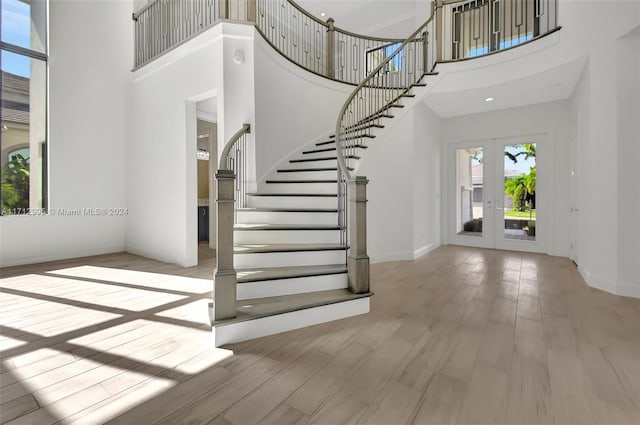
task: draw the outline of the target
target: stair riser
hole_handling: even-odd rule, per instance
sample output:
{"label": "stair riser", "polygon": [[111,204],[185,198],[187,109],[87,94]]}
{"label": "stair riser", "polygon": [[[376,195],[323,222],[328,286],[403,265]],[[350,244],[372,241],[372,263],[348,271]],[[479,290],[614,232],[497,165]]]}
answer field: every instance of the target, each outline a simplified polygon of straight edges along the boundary
{"label": "stair riser", "polygon": [[289,252],[257,253],[249,253],[245,254],[239,253],[234,253],[234,267],[239,268],[285,267],[300,266],[342,264],[346,261],[345,250],[335,250],[333,251],[311,251]]}
{"label": "stair riser", "polygon": [[337,208],[337,197],[310,197],[302,196],[298,197],[276,196],[249,196],[249,207],[260,208],[322,208],[326,209],[331,208]]}
{"label": "stair riser", "polygon": [[[337,171],[305,171],[303,172],[282,172],[272,173],[269,179],[284,180],[337,180]],[[296,166],[291,168],[306,168],[302,166]]]}
{"label": "stair riser", "polygon": [[343,289],[348,287],[348,282],[347,273],[338,274],[282,279],[257,282],[239,283],[237,286],[237,299],[242,300],[267,297],[271,297],[336,289]]}
{"label": "stair riser", "polygon": [[261,183],[258,191],[272,193],[322,193],[333,194],[337,193],[337,183]]}
{"label": "stair riser", "polygon": [[234,242],[241,244],[265,244],[298,243],[339,243],[340,233],[338,230],[243,230],[241,231],[234,231]]}
{"label": "stair riser", "polygon": [[274,212],[262,211],[244,212],[238,211],[238,222],[242,224],[262,224],[266,223],[275,224],[312,224],[335,225],[338,221],[337,213],[325,213],[285,212]]}
{"label": "stair riser", "polygon": [[216,347],[283,332],[362,314],[368,313],[370,309],[370,298],[361,298],[353,300],[277,315],[249,321],[214,327],[212,331]]}

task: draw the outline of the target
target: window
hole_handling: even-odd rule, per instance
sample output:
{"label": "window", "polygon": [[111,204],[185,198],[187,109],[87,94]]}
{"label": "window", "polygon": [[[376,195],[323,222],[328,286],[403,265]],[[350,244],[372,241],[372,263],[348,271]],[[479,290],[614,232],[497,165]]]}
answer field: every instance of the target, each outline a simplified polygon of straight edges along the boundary
{"label": "window", "polygon": [[23,214],[47,208],[47,30],[46,26],[47,0],[2,0],[0,10],[1,32],[0,80],[1,84],[1,121],[0,150],[2,154],[0,158],[2,214]]}
{"label": "window", "polygon": [[[371,49],[366,52],[367,74],[371,72],[385,60],[390,56],[400,47],[401,43],[398,42]],[[402,68],[402,63],[403,55],[399,54],[391,60],[385,72],[399,72]]]}

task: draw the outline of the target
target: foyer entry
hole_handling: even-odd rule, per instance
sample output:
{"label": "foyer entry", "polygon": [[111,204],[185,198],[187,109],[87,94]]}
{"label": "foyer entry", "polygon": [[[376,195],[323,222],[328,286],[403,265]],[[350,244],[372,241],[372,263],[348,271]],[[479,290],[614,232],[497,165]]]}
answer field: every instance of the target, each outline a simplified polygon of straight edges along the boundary
{"label": "foyer entry", "polygon": [[458,143],[449,146],[448,157],[448,182],[449,240],[451,244],[531,252],[544,252],[540,234],[545,224],[543,209],[544,190],[540,190],[538,171],[539,154],[541,143],[541,137],[514,138]]}

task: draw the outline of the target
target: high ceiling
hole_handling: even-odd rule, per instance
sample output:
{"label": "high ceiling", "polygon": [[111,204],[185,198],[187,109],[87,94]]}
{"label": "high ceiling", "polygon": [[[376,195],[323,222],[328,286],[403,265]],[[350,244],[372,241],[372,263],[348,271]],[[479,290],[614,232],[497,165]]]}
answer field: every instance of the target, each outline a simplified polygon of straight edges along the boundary
{"label": "high ceiling", "polygon": [[[586,56],[577,52],[571,57],[561,46],[559,33],[554,33],[538,41],[496,54],[461,62],[440,64],[436,69],[440,74],[428,78],[429,89],[422,100],[441,117],[445,118],[568,99],[572,94],[587,61]],[[493,97],[492,101],[485,100]]]}
{"label": "high ceiling", "polygon": [[[579,58],[568,62],[560,64],[533,74],[523,75],[515,75],[511,78],[497,78],[486,81],[486,84],[461,89],[457,88],[454,82],[459,76],[448,74],[441,80],[442,86],[437,84],[424,100],[427,105],[441,117],[445,118],[548,102],[569,99],[586,63],[586,59]],[[488,102],[486,98],[495,99]],[[504,77],[509,73],[505,72]]]}
{"label": "high ceiling", "polygon": [[[430,1],[425,0],[299,0],[298,4],[313,15],[323,19],[334,18],[336,26],[342,29],[361,34],[398,38],[403,38],[409,35],[417,26],[428,18]],[[326,15],[321,17],[322,12]]]}

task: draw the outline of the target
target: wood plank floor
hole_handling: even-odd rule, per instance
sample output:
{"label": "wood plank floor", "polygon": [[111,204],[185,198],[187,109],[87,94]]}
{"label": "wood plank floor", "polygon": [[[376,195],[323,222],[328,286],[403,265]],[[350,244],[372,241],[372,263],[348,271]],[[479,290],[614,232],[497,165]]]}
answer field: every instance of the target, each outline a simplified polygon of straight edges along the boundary
{"label": "wood plank floor", "polygon": [[372,266],[372,310],[369,314],[216,349],[212,347],[207,314],[214,260],[210,250],[201,248],[201,266],[185,269],[126,254],[110,255],[2,270],[0,309],[0,418],[2,423],[23,424],[326,424],[640,424],[640,300],[613,296],[587,287],[569,260],[541,255],[445,246],[416,261],[382,263]]}

